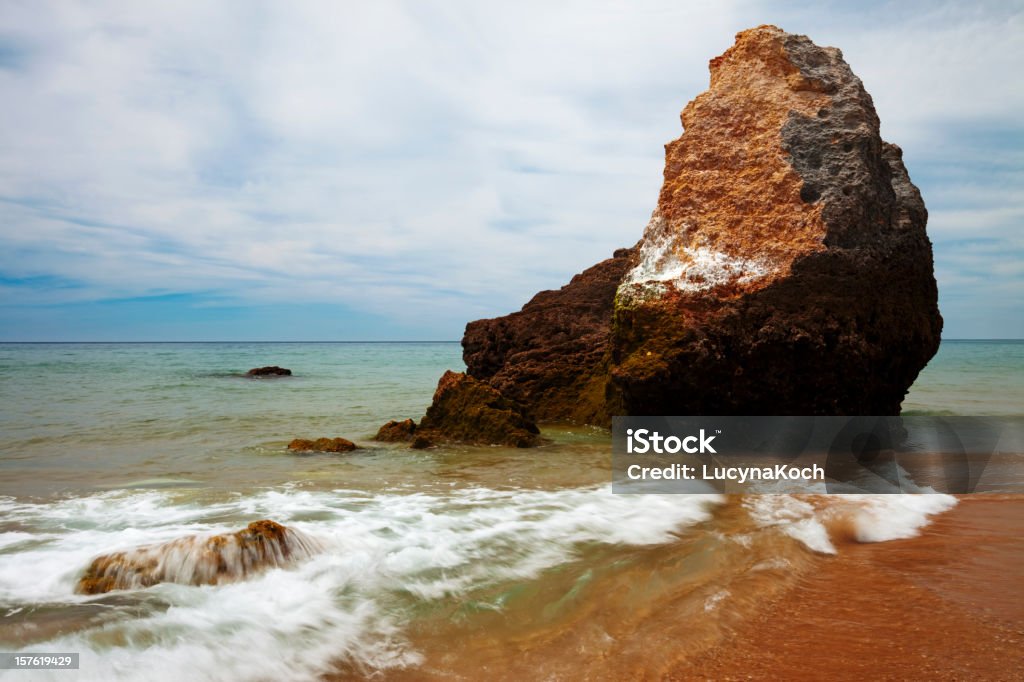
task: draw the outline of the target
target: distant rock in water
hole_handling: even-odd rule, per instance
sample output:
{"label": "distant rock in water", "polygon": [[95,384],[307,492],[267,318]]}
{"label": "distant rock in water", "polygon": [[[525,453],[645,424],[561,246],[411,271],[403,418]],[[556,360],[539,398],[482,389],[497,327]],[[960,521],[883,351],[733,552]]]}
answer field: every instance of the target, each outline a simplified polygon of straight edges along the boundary
{"label": "distant rock in water", "polygon": [[927,211],[902,162],[900,148],[882,141],[872,100],[837,49],[817,47],[808,38],[763,25],[737,34],[735,45],[711,62],[711,86],[682,110],[683,136],[667,145],[663,185],[656,208],[638,246],[582,273],[559,292],[541,292],[517,314],[470,323],[462,342],[468,373],[511,396],[542,418],[608,424],[612,415],[675,414],[898,415],[905,392],[938,348],[941,328],[931,246],[925,231]]}
{"label": "distant rock in water", "polygon": [[255,377],[272,376],[291,376],[293,372],[289,369],[276,366],[267,366],[263,367],[250,369],[245,375]]}
{"label": "distant rock in water", "polygon": [[374,439],[383,442],[399,442],[410,441],[413,439],[417,426],[415,422],[411,419],[406,419],[401,421],[392,420],[380,427]]}
{"label": "distant rock in water", "polygon": [[496,389],[465,374],[447,371],[440,380],[431,405],[415,430],[412,447],[420,448],[442,443],[460,443],[476,445],[503,445],[517,447],[531,447],[540,444],[539,429],[519,403],[503,396]]}
{"label": "distant rock in water", "polygon": [[325,452],[336,453],[353,451],[359,447],[356,444],[344,438],[338,437],[334,438],[302,439],[294,439],[287,446],[289,450],[296,451]]}
{"label": "distant rock in water", "polygon": [[252,522],[244,529],[235,533],[205,537],[193,536],[98,557],[92,562],[76,585],[76,592],[83,594],[99,594],[117,590],[146,588],[164,581],[188,585],[213,585],[242,580],[264,569],[285,566],[313,555],[321,550],[319,543],[305,534],[269,520]]}

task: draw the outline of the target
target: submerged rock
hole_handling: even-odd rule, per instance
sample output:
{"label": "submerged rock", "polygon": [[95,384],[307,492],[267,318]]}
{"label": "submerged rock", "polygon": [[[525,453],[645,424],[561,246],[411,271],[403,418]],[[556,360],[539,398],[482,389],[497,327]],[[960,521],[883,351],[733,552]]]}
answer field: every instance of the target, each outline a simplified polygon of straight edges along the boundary
{"label": "submerged rock", "polygon": [[[942,326],[930,244],[925,231],[927,211],[902,162],[900,148],[882,141],[872,101],[837,49],[817,47],[808,38],[763,25],[738,34],[734,46],[710,62],[711,86],[682,110],[683,136],[667,145],[664,181],[655,211],[636,250],[625,255],[627,264],[602,263],[617,286],[572,287],[539,295],[518,314],[469,324],[462,343],[469,374],[513,394],[542,417],[607,424],[612,414],[899,414],[906,390],[937,349]],[[600,359],[579,360],[583,338],[604,351]],[[573,326],[571,318],[582,308],[592,312],[584,330]],[[542,297],[552,305],[542,310],[533,303]],[[543,337],[567,341],[543,344]]]}
{"label": "submerged rock", "polygon": [[422,434],[422,433],[415,436],[409,446],[412,449],[426,449],[431,447],[435,444],[427,434]]}
{"label": "submerged rock", "polygon": [[335,438],[301,439],[294,439],[287,446],[289,450],[296,451],[329,452],[334,453],[349,452],[357,449],[359,447],[354,443],[344,438],[337,437]]}
{"label": "submerged rock", "polygon": [[409,441],[413,439],[417,426],[413,419],[407,419],[400,421],[390,420],[378,430],[374,440],[384,442],[400,442]]}
{"label": "submerged rock", "polygon": [[289,369],[276,366],[265,366],[267,367],[254,368],[247,371],[247,376],[291,376],[293,372]]}
{"label": "submerged rock", "polygon": [[479,445],[503,445],[517,447],[530,447],[540,444],[539,429],[519,403],[504,396],[494,388],[463,373],[447,371],[440,380],[431,405],[415,430],[413,448],[422,448],[441,443],[459,443]]}
{"label": "submerged rock", "polygon": [[100,594],[115,590],[138,589],[165,582],[193,585],[213,585],[240,580],[267,568],[284,566],[313,555],[321,549],[317,541],[298,531],[269,520],[261,520],[249,524],[246,528],[235,533],[205,537],[192,536],[95,558],[77,583],[76,592],[82,594]]}

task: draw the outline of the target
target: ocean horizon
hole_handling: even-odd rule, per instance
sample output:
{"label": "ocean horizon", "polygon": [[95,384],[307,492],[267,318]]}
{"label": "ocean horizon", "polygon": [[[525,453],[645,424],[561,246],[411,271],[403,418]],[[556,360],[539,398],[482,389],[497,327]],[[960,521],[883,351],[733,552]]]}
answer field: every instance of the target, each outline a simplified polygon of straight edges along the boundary
{"label": "ocean horizon", "polygon": [[[434,340],[425,339],[421,340],[386,339],[358,340],[254,340],[245,339],[241,340],[78,340],[30,340],[24,341],[12,340],[0,341],[0,344],[20,345],[101,344],[220,344],[243,343],[278,344],[351,344],[368,343],[372,344],[439,343],[461,344],[461,340],[448,340],[444,339]],[[1024,339],[1014,338],[949,338],[941,340],[946,343],[984,343],[988,342],[1011,343],[1024,343]]]}

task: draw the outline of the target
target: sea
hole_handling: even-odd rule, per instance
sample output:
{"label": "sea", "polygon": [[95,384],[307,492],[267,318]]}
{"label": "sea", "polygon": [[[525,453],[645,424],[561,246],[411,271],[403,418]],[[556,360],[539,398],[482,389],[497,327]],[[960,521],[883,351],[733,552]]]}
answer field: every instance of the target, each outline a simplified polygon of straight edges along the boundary
{"label": "sea", "polygon": [[[612,679],[657,675],[677,657],[706,649],[825,560],[841,560],[846,544],[910,539],[958,501],[949,495],[812,496],[618,495],[611,492],[610,433],[595,427],[545,425],[546,445],[536,449],[454,446],[420,450],[371,440],[384,421],[422,416],[443,371],[464,369],[459,343],[230,343],[0,343],[0,652],[78,653],[79,671],[0,671],[0,679],[109,680],[525,679]],[[262,518],[276,521],[313,539],[316,551],[296,561],[215,585],[172,582],[96,595],[78,594],[77,582],[95,557],[187,538],[232,532]],[[908,393],[904,414],[1024,416],[1024,341],[946,341]],[[286,449],[290,439],[340,436],[361,446],[347,454],[297,454]],[[245,370],[266,365],[289,367],[291,377],[249,378]]]}

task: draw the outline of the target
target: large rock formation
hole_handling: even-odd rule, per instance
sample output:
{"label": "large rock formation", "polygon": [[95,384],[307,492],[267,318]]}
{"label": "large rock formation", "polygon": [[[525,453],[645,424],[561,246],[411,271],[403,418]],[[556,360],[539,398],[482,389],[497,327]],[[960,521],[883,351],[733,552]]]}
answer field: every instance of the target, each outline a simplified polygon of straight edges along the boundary
{"label": "large rock formation", "polygon": [[245,529],[230,534],[207,536],[189,536],[163,543],[100,556],[93,560],[77,583],[76,592],[83,594],[100,594],[114,590],[141,589],[163,582],[171,582],[189,585],[213,585],[240,580],[268,568],[284,566],[313,555],[321,549],[319,542],[298,531],[269,520],[261,520],[249,524]]}
{"label": "large rock formation", "polygon": [[463,343],[468,372],[523,402],[540,417],[605,423],[614,414],[897,414],[907,389],[937,349],[941,327],[925,207],[903,164],[899,147],[883,142],[871,99],[836,48],[820,48],[807,39],[764,25],[738,34],[735,45],[711,63],[711,87],[682,110],[683,136],[667,145],[664,181],[655,211],[636,250],[589,269],[560,291],[539,293],[519,314],[469,324]]}

